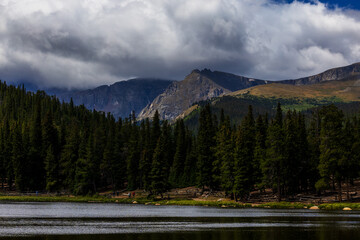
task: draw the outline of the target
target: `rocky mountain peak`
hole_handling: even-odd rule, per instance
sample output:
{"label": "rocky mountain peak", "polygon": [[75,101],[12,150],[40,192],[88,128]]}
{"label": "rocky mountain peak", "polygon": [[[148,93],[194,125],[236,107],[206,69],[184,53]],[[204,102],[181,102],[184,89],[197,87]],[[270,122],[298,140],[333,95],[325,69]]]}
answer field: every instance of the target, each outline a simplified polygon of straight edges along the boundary
{"label": "rocky mountain peak", "polygon": [[181,114],[192,105],[197,102],[224,95],[233,91],[261,84],[265,84],[265,81],[259,80],[255,80],[231,74],[219,72],[214,72],[209,69],[205,69],[201,70],[195,69],[182,81],[173,83],[150,104],[143,109],[138,116],[139,120],[152,117],[155,113],[156,109],[159,113],[161,118],[172,120]]}

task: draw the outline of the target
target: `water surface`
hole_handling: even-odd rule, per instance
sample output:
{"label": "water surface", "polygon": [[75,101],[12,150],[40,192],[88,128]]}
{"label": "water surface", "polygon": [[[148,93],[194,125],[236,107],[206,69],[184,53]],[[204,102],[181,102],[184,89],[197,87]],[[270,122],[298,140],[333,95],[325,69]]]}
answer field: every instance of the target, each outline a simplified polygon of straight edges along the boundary
{"label": "water surface", "polygon": [[278,240],[289,239],[339,239],[343,240],[354,239],[359,239],[360,233],[360,212],[327,211],[299,210],[292,209],[288,210],[264,209],[240,209],[181,206],[157,206],[87,203],[1,203],[0,208],[0,239],[41,239],[58,240],[79,239],[83,240],[88,239],[110,240],[117,239],[167,239],[274,239]]}

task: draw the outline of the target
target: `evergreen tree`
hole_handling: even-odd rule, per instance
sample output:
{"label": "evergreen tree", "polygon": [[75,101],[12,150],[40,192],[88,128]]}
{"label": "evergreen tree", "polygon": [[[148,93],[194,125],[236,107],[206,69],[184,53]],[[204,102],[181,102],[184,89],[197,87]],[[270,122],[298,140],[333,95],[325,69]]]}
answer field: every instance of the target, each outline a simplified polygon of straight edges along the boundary
{"label": "evergreen tree", "polygon": [[299,179],[299,190],[302,192],[306,191],[305,192],[309,190],[309,183],[311,178],[312,178],[311,174],[310,162],[309,157],[310,159],[309,149],[308,136],[306,128],[305,119],[304,115],[300,113],[298,113],[297,126],[297,151],[296,151],[298,162],[299,160],[299,175],[298,173]]}
{"label": "evergreen tree", "polygon": [[199,126],[198,136],[197,143],[198,152],[197,167],[197,185],[203,189],[207,186],[207,187],[214,188],[213,173],[213,164],[214,158],[212,150],[214,145],[215,145],[214,140],[215,133],[214,131],[213,120],[209,104],[207,105],[200,111]]}
{"label": "evergreen tree", "polygon": [[139,186],[139,160],[140,156],[139,141],[139,134],[138,129],[136,125],[136,123],[132,124],[130,122],[130,126],[125,126],[131,128],[131,133],[129,141],[127,145],[128,150],[127,155],[127,171],[128,189],[131,190],[137,189]]}
{"label": "evergreen tree", "polygon": [[281,189],[283,185],[283,175],[282,168],[284,161],[284,135],[282,125],[282,111],[279,103],[275,119],[271,123],[268,128],[267,139],[266,143],[267,147],[266,154],[266,160],[263,162],[261,167],[267,183],[269,185],[273,188],[277,189],[278,201],[281,201]]}
{"label": "evergreen tree", "polygon": [[91,134],[86,138],[82,139],[79,149],[79,157],[77,161],[76,166],[75,186],[74,188],[75,194],[81,195],[94,194],[96,191],[95,173],[93,172],[94,168],[93,166],[94,164],[93,158],[94,154],[94,138]]}
{"label": "evergreen tree", "polygon": [[57,130],[54,126],[53,121],[52,114],[49,110],[45,116],[42,128],[43,130],[42,138],[43,140],[43,147],[45,154],[45,159],[44,164],[45,162],[46,180],[46,189],[49,191],[54,191],[59,190],[60,186],[59,169],[59,163],[58,158],[59,152],[58,139],[58,135]]}
{"label": "evergreen tree", "polygon": [[298,193],[298,188],[299,188],[302,171],[301,161],[300,154],[300,142],[299,137],[300,137],[298,124],[297,113],[289,110],[286,115],[284,122],[284,129],[285,139],[284,146],[284,161],[281,167],[283,170],[283,192],[285,196],[289,194],[293,194]]}
{"label": "evergreen tree", "polygon": [[28,185],[28,181],[27,177],[28,177],[26,170],[27,169],[26,158],[25,153],[23,149],[23,145],[21,131],[19,124],[15,124],[14,128],[12,131],[12,153],[11,151],[12,159],[12,164],[14,169],[15,183],[16,189],[20,191],[24,191],[27,189]]}
{"label": "evergreen tree", "polygon": [[175,136],[176,142],[176,149],[172,166],[170,170],[170,176],[169,180],[172,185],[176,187],[181,186],[183,185],[181,177],[182,177],[184,168],[187,150],[186,145],[186,133],[184,123],[185,122],[181,119],[176,122],[176,123],[175,129],[177,129],[177,135]]}
{"label": "evergreen tree", "polygon": [[250,104],[247,116],[243,120],[239,129],[237,137],[237,141],[235,151],[235,162],[234,169],[235,175],[234,188],[235,200],[239,196],[242,200],[247,198],[255,183],[255,179],[253,177],[254,152],[255,140],[255,124],[252,111],[252,107]]}
{"label": "evergreen tree", "polygon": [[261,115],[259,115],[256,121],[256,127],[255,125],[256,133],[255,138],[254,159],[253,167],[254,171],[253,175],[255,184],[257,184],[260,190],[262,191],[263,189],[262,175],[261,168],[262,163],[264,163],[266,158],[266,137],[267,127],[265,124]]}
{"label": "evergreen tree", "polygon": [[121,189],[125,187],[126,177],[126,169],[127,171],[126,162],[126,156],[124,150],[124,146],[126,139],[124,139],[123,132],[122,120],[120,118],[116,125],[115,145],[114,150],[114,161],[111,167],[112,167],[114,173],[113,174],[114,178],[115,186],[117,189]]}
{"label": "evergreen tree", "polygon": [[[44,189],[45,185],[45,171],[43,159],[44,154],[42,138],[41,112],[41,105],[39,99],[36,104],[32,123],[30,131],[30,141],[29,160],[29,164],[27,170],[27,174],[29,177],[29,182],[28,182],[30,190],[39,190]],[[38,92],[36,97],[40,98],[41,94],[42,93]]]}
{"label": "evergreen tree", "polygon": [[150,128],[150,124],[149,119],[145,119],[147,120],[141,122],[140,128],[141,148],[140,168],[141,182],[142,182],[141,186],[146,190],[150,190],[149,189],[151,182],[150,176],[152,160],[152,155],[153,153],[151,143]]}
{"label": "evergreen tree", "polygon": [[46,189],[51,192],[59,190],[60,186],[59,180],[60,180],[59,176],[58,163],[57,158],[54,154],[55,151],[53,146],[51,144],[48,148],[45,159],[46,179]]}
{"label": "evergreen tree", "polygon": [[184,169],[181,182],[182,182],[184,186],[192,186],[196,184],[197,163],[197,153],[196,138],[190,134],[188,130],[186,133],[186,157],[184,165]]}
{"label": "evergreen tree", "polygon": [[104,151],[103,152],[103,157],[100,166],[102,173],[105,182],[110,182],[111,186],[114,191],[116,190],[115,181],[114,170],[112,166],[116,160],[115,159],[115,141],[114,137],[115,131],[115,122],[111,121],[113,122],[110,122],[109,130],[106,142]]}
{"label": "evergreen tree", "polygon": [[153,157],[151,175],[151,183],[150,190],[151,188],[151,193],[156,195],[160,194],[163,199],[163,193],[167,192],[170,188],[170,185],[168,181],[169,173],[169,167],[168,163],[169,155],[169,135],[167,123],[165,120],[162,127],[162,131],[155,149]]}
{"label": "evergreen tree", "polygon": [[[78,126],[76,122],[73,122],[71,126],[72,131],[70,131],[65,141],[66,142],[61,153],[60,165],[61,171],[60,171],[63,181],[63,187],[72,191],[74,191],[76,168],[73,166],[76,166],[76,163],[79,157],[79,148],[80,142],[84,141],[80,139],[79,130]],[[86,136],[81,136],[84,137]]]}
{"label": "evergreen tree", "polygon": [[343,113],[337,109],[335,105],[330,105],[322,108],[321,113],[322,117],[322,121],[320,137],[321,142],[320,145],[320,160],[318,168],[321,176],[325,182],[333,182],[333,186],[335,186],[334,182],[338,182],[338,187],[339,201],[343,200],[342,199],[342,193],[341,184],[343,179],[343,175],[344,165],[343,160],[344,154],[342,129],[343,117]]}
{"label": "evergreen tree", "polygon": [[235,179],[234,178],[234,136],[230,124],[230,120],[227,116],[223,121],[222,119],[220,125],[219,130],[216,135],[216,146],[214,151],[215,153],[215,157],[214,166],[219,166],[220,170],[220,176],[215,176],[214,180],[220,182],[221,187],[225,192],[226,195],[232,195],[233,191],[234,183]]}
{"label": "evergreen tree", "polygon": [[318,182],[320,178],[319,170],[318,169],[320,153],[320,140],[321,122],[321,118],[318,110],[317,112],[313,112],[311,117],[310,124],[309,128],[307,132],[308,133],[307,137],[309,150],[308,167],[309,181],[309,187],[312,187],[314,190],[314,186],[317,190],[320,190],[324,188],[327,188],[327,183],[323,182],[325,181]]}
{"label": "evergreen tree", "polygon": [[350,120],[351,119],[346,119],[345,124],[343,131],[343,144],[344,154],[340,160],[339,164],[343,170],[342,172],[343,180],[347,184],[346,192],[347,200],[350,200],[350,190],[349,190],[351,182],[359,175],[359,163],[357,155],[359,150],[358,149],[359,145],[356,142],[356,131],[354,125]]}

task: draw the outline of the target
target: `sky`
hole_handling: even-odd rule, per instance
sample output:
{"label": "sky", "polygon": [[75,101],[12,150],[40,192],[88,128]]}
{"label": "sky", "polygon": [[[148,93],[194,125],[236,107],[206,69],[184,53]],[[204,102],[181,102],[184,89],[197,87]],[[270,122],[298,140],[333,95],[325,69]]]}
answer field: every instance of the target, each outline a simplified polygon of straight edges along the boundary
{"label": "sky", "polygon": [[348,65],[360,61],[360,1],[329,1],[249,0],[50,0],[0,0],[0,79],[9,82],[29,82],[42,88],[89,88],[137,77],[150,77],[181,80],[194,69],[208,68],[260,79],[275,80],[297,78],[319,73],[330,68]]}

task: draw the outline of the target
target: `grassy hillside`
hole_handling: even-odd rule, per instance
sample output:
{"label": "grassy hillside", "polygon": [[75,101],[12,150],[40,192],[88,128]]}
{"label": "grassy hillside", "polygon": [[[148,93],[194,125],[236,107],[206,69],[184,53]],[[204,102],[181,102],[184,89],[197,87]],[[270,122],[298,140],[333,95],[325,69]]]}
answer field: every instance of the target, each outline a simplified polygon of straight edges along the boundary
{"label": "grassy hillside", "polygon": [[332,81],[311,85],[303,85],[299,86],[275,83],[271,84],[257,86],[243,90],[236,91],[225,96],[213,99],[209,101],[199,103],[195,105],[184,114],[186,124],[192,129],[196,129],[198,117],[199,108],[207,103],[211,104],[213,112],[219,115],[221,110],[224,109],[225,114],[230,116],[234,124],[239,123],[242,118],[246,115],[249,105],[253,106],[255,115],[268,113],[270,117],[275,111],[275,107],[279,101],[285,111],[290,110],[304,111],[308,112],[317,107],[333,103],[335,104],[347,114],[351,114],[358,113],[360,109],[360,80],[347,80],[345,81]]}
{"label": "grassy hillside", "polygon": [[247,89],[234,92],[229,95],[238,97],[245,94],[248,94],[259,97],[272,98],[283,98],[290,99],[288,98],[307,99],[317,99],[319,100],[331,98],[336,98],[340,102],[360,101],[360,80],[348,80],[346,81],[330,81],[322,83],[311,85],[300,85],[298,86],[294,85],[282,84],[276,83],[258,86]]}

